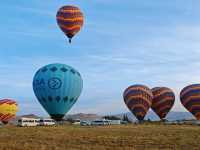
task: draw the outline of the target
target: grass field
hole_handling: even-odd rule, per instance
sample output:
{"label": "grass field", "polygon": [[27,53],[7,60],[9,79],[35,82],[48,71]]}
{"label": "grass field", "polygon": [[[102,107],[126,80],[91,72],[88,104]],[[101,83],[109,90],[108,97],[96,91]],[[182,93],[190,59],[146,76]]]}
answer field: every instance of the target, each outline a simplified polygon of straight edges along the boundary
{"label": "grass field", "polygon": [[74,150],[78,149],[89,150],[108,150],[112,149],[117,150],[155,150],[161,149],[162,150],[200,150],[200,127],[196,126],[174,125],[129,125],[119,126],[85,127],[66,125],[67,126],[43,127],[20,127],[6,126],[0,128],[0,149],[7,150],[13,149],[16,150]]}

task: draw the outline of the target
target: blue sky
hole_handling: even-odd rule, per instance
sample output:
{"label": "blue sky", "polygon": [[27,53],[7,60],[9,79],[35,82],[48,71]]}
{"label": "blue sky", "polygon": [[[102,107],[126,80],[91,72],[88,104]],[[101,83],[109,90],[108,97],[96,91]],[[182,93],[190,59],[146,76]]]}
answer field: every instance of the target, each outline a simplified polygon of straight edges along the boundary
{"label": "blue sky", "polygon": [[[19,114],[33,113],[41,115],[46,115],[46,113],[37,101],[32,90],[32,79],[36,70],[47,64],[57,62],[68,64],[79,70],[82,75],[84,82],[84,89],[80,98],[69,113],[75,113],[82,112],[89,113],[110,114],[123,112],[128,110],[124,104],[122,94],[125,88],[130,85],[139,83],[147,85],[151,88],[155,86],[166,86],[172,88],[177,94],[175,106],[173,108],[174,111],[185,111],[179,101],[178,94],[183,87],[189,84],[196,83],[200,83],[200,24],[200,17],[199,0],[169,0],[165,1],[157,0],[123,0],[97,0],[88,2],[81,0],[72,1],[56,0],[47,0],[43,1],[39,0],[7,0],[1,2],[0,9],[1,18],[0,25],[0,71],[0,98],[13,98],[18,101],[20,108]],[[63,5],[72,4],[79,6],[85,14],[85,23],[84,27],[81,31],[73,40],[70,46],[65,37],[56,24],[55,16],[58,9]]]}

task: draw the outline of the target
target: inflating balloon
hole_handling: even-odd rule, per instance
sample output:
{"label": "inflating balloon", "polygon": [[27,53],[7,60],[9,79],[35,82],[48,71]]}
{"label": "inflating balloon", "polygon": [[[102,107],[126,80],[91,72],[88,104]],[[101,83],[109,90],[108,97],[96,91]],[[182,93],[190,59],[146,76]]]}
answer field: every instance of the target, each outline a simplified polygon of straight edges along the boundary
{"label": "inflating balloon", "polygon": [[62,119],[67,112],[68,112],[78,99],[81,93],[83,85],[83,82],[81,76],[79,72],[73,68],[67,65],[63,64],[50,64],[48,65],[43,67],[37,71],[34,77],[33,82],[33,89],[35,94],[37,98],[40,103],[52,118],[58,121],[62,120]]}
{"label": "inflating balloon", "polygon": [[138,120],[141,121],[143,120],[145,116],[152,104],[153,95],[151,91],[147,86],[141,85],[134,85],[129,87],[124,91],[123,98],[124,96],[124,101],[127,106],[131,112],[135,115]]}
{"label": "inflating balloon", "polygon": [[16,116],[16,111],[17,113],[18,107],[16,101],[9,99],[2,99],[4,100],[0,100],[0,121],[4,123],[5,124],[7,124],[10,120]]}
{"label": "inflating balloon", "polygon": [[182,89],[181,93],[180,94],[180,98],[181,102],[186,109],[191,113],[199,120],[200,120],[200,84],[192,84],[194,85],[190,85]]}
{"label": "inflating balloon", "polygon": [[76,35],[79,32],[82,26],[83,26],[84,18],[83,14],[79,8],[75,6],[62,6],[58,11],[56,16],[57,20],[57,23],[60,28],[69,39],[70,44],[71,42],[71,40],[75,34]]}
{"label": "inflating balloon", "polygon": [[162,121],[166,116],[173,106],[175,101],[175,95],[172,90],[166,87],[156,87],[152,89],[153,97],[152,105],[151,107],[154,112],[159,116]]}

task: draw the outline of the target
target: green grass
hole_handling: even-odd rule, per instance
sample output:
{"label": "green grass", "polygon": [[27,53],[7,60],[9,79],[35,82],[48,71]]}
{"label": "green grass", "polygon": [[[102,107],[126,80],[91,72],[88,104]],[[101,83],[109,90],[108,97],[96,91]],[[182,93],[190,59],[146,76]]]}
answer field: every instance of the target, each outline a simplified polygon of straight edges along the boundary
{"label": "green grass", "polygon": [[101,150],[105,149],[108,150],[112,149],[117,150],[145,150],[156,150],[160,149],[165,150],[175,149],[180,150],[200,150],[200,127],[196,126],[174,125],[132,125],[116,126],[94,127],[85,127],[66,125],[67,126],[45,127],[18,127],[8,126],[0,128],[0,149],[29,150],[63,150],[67,149],[72,150],[78,149],[89,150]]}

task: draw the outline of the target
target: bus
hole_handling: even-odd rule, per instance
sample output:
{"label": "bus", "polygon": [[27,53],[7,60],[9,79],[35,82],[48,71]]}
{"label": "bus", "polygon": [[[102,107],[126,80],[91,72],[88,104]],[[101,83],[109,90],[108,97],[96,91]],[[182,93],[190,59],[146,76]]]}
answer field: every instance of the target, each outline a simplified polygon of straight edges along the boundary
{"label": "bus", "polygon": [[40,125],[40,119],[30,118],[22,118],[18,120],[18,126],[24,127],[27,126],[36,126]]}
{"label": "bus", "polygon": [[49,126],[54,125],[57,123],[52,119],[42,119],[28,118],[24,118],[24,117],[18,120],[18,126],[24,127],[28,126],[26,127],[37,126]]}

